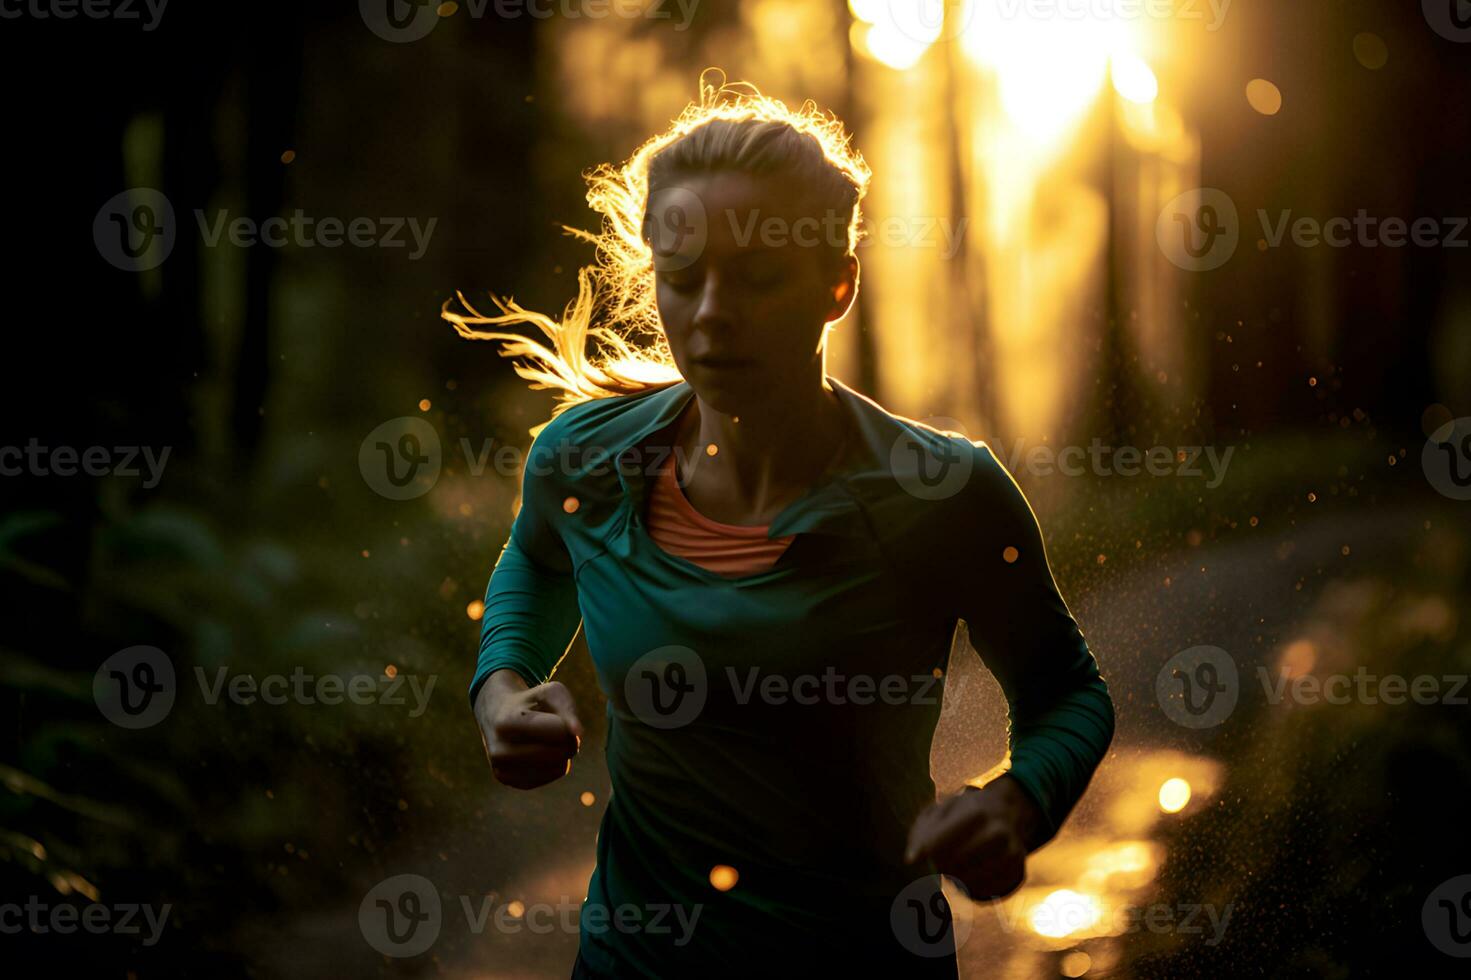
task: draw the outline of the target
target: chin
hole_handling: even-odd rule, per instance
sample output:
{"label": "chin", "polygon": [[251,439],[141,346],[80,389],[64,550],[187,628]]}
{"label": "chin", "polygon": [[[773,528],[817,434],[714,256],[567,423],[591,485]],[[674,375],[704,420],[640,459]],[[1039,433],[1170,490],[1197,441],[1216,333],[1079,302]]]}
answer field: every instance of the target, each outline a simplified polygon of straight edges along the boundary
{"label": "chin", "polygon": [[765,379],[757,372],[722,372],[703,370],[697,367],[685,376],[691,388],[704,404],[718,412],[729,415],[739,415],[766,400],[765,394],[770,392],[774,382]]}

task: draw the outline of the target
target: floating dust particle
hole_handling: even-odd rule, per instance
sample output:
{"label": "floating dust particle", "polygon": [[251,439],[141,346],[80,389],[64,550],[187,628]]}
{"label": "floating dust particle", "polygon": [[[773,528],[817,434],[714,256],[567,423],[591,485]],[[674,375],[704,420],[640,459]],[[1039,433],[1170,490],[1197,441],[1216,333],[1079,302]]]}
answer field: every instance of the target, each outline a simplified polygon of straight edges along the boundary
{"label": "floating dust particle", "polygon": [[715,865],[710,872],[709,879],[713,887],[722,892],[728,891],[735,886],[739,877],[737,870],[733,867],[728,865]]}

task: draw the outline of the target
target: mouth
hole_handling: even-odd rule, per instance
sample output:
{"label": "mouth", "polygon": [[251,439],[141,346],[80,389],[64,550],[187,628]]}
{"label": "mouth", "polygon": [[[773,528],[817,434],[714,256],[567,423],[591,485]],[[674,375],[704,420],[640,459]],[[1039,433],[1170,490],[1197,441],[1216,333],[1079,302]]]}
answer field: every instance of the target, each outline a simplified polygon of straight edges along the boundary
{"label": "mouth", "polygon": [[747,358],[721,357],[702,357],[694,360],[694,365],[707,370],[737,370],[750,367],[755,364],[754,360]]}

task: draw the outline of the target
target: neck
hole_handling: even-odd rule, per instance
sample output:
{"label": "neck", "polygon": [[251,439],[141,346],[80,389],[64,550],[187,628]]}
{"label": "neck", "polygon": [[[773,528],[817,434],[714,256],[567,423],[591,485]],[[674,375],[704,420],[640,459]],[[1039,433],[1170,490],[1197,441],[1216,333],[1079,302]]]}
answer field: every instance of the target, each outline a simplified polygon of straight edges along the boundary
{"label": "neck", "polygon": [[703,485],[720,485],[730,500],[744,504],[757,514],[814,483],[829,465],[845,432],[844,408],[820,365],[818,371],[803,384],[786,388],[737,413],[727,414],[710,406],[696,395],[687,416],[681,443],[690,469],[699,468]]}

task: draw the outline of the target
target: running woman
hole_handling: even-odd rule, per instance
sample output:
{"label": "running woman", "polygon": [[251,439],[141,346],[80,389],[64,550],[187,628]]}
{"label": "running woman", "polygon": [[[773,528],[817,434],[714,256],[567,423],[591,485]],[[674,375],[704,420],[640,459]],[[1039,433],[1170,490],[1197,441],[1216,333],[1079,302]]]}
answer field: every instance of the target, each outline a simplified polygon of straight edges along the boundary
{"label": "running woman", "polygon": [[[809,973],[955,978],[957,926],[938,884],[943,873],[976,901],[1009,895],[1024,881],[1026,856],[1052,838],[1079,799],[1114,735],[1114,708],[1097,664],[1052,577],[1037,520],[1019,487],[985,444],[896,415],[826,373],[825,339],[858,295],[860,207],[871,173],[838,120],[805,105],[797,112],[747,86],[705,84],[697,101],[624,163],[587,172],[589,204],[603,215],[597,262],[579,271],[579,294],[559,321],[497,298],[500,316],[444,310],[462,336],[496,340],[524,378],[562,394],[552,419],[533,432],[516,519],[488,582],[479,657],[469,695],[496,779],[529,790],[567,775],[582,743],[581,709],[554,674],[581,624],[607,706],[606,758],[612,784],[581,919],[575,977],[785,976]],[[928,761],[953,639],[960,621],[1009,702],[1009,765],[1003,775],[938,800]],[[535,323],[550,345],[496,328]]]}

